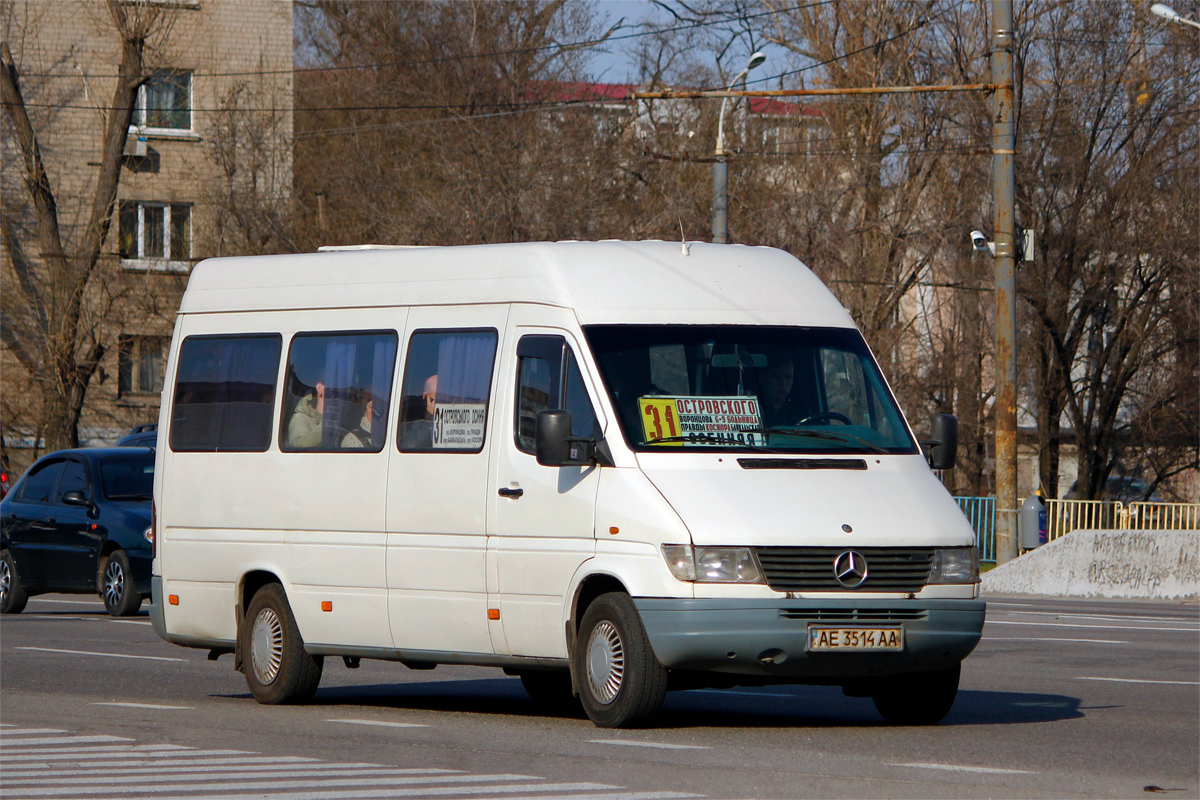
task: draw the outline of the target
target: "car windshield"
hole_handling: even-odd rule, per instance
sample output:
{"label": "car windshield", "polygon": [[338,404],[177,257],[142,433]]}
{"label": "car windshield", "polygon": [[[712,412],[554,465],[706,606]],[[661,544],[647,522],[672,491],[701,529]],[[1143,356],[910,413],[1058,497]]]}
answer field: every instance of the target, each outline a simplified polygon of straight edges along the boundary
{"label": "car windshield", "polygon": [[862,453],[912,454],[919,452],[903,421],[902,416],[860,334],[855,329],[749,326],[636,325],[596,325],[583,328],[627,441],[634,449],[646,451],[693,448],[831,454]]}
{"label": "car windshield", "polygon": [[100,482],[106,499],[115,501],[152,500],[154,472],[154,457],[152,453],[139,454],[135,456],[110,457],[102,459],[99,463]]}

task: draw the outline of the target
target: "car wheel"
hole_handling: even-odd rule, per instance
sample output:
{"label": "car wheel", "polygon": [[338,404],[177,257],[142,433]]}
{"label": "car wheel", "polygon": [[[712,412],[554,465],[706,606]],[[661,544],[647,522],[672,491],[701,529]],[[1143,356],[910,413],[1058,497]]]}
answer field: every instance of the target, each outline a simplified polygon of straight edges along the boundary
{"label": "car wheel", "polygon": [[253,597],[241,626],[242,671],[253,696],[262,704],[283,704],[305,702],[315,694],[322,674],[323,657],[310,655],[306,651],[282,586],[274,582],[261,588]]}
{"label": "car wheel", "polygon": [[136,613],[141,606],[142,598],[133,585],[132,574],[127,556],[122,550],[116,550],[109,554],[102,564],[102,595],[107,612],[114,617],[130,616]]}
{"label": "car wheel", "polygon": [[21,585],[18,577],[15,563],[9,551],[5,550],[0,555],[0,613],[7,614],[13,614],[20,613],[25,607],[29,597]]}
{"label": "car wheel", "polygon": [[590,604],[583,616],[578,638],[572,655],[580,701],[589,718],[599,727],[633,727],[646,723],[660,710],[667,691],[667,671],[656,658],[633,602],[627,594],[614,592],[601,595]]}
{"label": "car wheel", "polygon": [[581,710],[579,701],[572,691],[571,677],[569,671],[529,671],[520,673],[520,679],[525,690],[537,707],[545,713],[578,716]]}
{"label": "car wheel", "polygon": [[887,722],[896,725],[932,725],[942,720],[949,712],[956,698],[960,676],[960,665],[947,669],[889,677],[877,683],[872,693],[872,699],[877,709]]}

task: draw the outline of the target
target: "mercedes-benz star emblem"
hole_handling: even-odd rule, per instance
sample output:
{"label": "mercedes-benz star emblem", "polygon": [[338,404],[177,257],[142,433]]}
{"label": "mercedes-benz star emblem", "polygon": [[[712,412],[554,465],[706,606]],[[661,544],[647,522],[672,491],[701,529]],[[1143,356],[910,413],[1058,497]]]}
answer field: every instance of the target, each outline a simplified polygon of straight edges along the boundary
{"label": "mercedes-benz star emblem", "polygon": [[858,551],[847,550],[837,556],[833,564],[833,571],[835,579],[843,588],[854,589],[860,587],[866,580],[868,576],[868,565],[866,560]]}

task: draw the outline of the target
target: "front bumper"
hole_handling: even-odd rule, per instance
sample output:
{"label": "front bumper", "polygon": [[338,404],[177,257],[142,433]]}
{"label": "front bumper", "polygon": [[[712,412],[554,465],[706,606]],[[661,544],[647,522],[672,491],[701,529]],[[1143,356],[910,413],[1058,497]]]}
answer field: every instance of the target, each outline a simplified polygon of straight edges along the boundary
{"label": "front bumper", "polygon": [[[669,669],[722,673],[774,680],[825,683],[939,669],[959,663],[975,648],[981,636],[985,614],[984,600],[842,599],[765,600],[640,598],[634,600],[658,660]],[[813,624],[847,627],[902,627],[905,645],[902,651],[810,652],[808,628]]]}

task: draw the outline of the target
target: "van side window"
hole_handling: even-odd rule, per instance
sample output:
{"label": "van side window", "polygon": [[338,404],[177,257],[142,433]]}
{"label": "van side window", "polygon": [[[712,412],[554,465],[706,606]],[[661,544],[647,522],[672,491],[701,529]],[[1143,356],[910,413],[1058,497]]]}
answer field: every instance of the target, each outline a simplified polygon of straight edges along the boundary
{"label": "van side window", "polygon": [[289,349],[280,432],[280,450],[287,452],[379,452],[383,447],[399,336],[393,331],[373,332],[299,333],[294,336]]}
{"label": "van side window", "polygon": [[480,452],[483,448],[498,333],[493,329],[481,330],[421,331],[412,334],[407,351],[401,402],[398,448],[406,452]]}
{"label": "van side window", "polygon": [[282,340],[280,334],[256,334],[244,336],[191,336],[182,342],[179,353],[169,438],[171,450],[179,452],[265,452],[271,441],[272,417]]}
{"label": "van side window", "polygon": [[515,423],[515,441],[520,450],[531,454],[535,452],[535,430],[538,413],[543,410],[564,409],[571,413],[573,436],[588,437],[597,435],[598,423],[574,354],[563,337],[546,335],[530,335],[522,337],[518,344],[518,368],[517,407]]}

